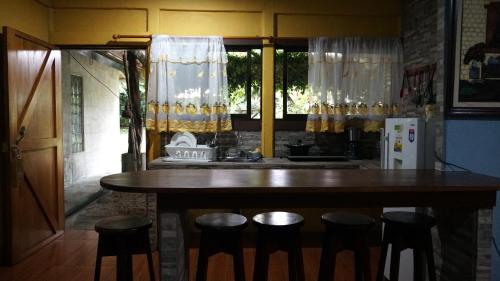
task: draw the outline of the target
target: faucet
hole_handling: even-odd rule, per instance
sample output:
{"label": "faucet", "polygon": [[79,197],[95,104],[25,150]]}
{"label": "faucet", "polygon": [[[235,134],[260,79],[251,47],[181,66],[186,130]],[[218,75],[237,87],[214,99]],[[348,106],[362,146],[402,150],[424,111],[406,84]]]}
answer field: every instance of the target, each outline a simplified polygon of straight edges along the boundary
{"label": "faucet", "polygon": [[214,135],[214,137],[208,144],[209,147],[216,147],[217,143],[217,132],[215,132]]}

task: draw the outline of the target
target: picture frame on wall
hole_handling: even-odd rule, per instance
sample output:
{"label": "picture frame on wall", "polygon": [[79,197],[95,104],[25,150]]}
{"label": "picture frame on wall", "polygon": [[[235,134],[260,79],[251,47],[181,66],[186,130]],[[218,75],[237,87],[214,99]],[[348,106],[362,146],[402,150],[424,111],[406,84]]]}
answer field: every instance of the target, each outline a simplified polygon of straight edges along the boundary
{"label": "picture frame on wall", "polygon": [[446,38],[445,44],[446,52],[445,62],[447,66],[445,74],[445,113],[448,118],[500,118],[500,2],[469,0],[449,0],[447,4],[447,14],[445,34]]}

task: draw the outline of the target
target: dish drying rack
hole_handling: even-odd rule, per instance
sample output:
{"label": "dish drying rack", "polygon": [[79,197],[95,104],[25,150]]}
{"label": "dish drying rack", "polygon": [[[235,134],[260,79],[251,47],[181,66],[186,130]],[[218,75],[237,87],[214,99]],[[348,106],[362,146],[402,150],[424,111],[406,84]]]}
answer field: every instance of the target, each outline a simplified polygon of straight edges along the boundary
{"label": "dish drying rack", "polygon": [[188,161],[212,161],[216,160],[216,147],[210,147],[206,145],[197,145],[197,141],[195,136],[188,132],[178,132],[172,137],[171,142],[167,145],[164,146],[169,156],[166,160],[181,161],[183,160]]}

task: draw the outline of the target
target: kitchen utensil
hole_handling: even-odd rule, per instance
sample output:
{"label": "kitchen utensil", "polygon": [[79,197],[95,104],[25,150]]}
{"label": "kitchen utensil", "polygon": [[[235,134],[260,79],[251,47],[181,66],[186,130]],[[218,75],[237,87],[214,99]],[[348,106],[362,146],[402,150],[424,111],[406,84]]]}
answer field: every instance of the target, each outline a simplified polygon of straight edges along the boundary
{"label": "kitchen utensil", "polygon": [[289,148],[290,154],[292,156],[304,156],[308,155],[310,147],[314,145],[312,144],[302,144],[302,140],[298,140],[296,144],[286,144],[285,146]]}

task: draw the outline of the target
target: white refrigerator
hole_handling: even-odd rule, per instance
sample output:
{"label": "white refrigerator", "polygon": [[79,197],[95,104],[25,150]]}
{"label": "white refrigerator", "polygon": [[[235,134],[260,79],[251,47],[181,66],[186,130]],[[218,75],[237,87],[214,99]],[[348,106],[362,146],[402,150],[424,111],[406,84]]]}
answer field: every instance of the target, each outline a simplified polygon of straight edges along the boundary
{"label": "white refrigerator", "polygon": [[381,151],[381,167],[384,169],[434,169],[434,132],[435,128],[433,122],[418,118],[387,118],[385,122],[385,128],[381,136],[382,140]]}
{"label": "white refrigerator", "polygon": [[[434,144],[435,128],[433,122],[418,118],[387,118],[385,121],[385,129],[381,130],[381,169],[434,169]],[[413,257],[413,250],[407,249],[401,252],[400,261],[399,280],[414,280]],[[405,211],[418,212],[415,207],[395,208],[383,208],[383,212],[398,211]],[[389,277],[389,270],[391,247],[389,246],[385,269],[385,276]]]}

